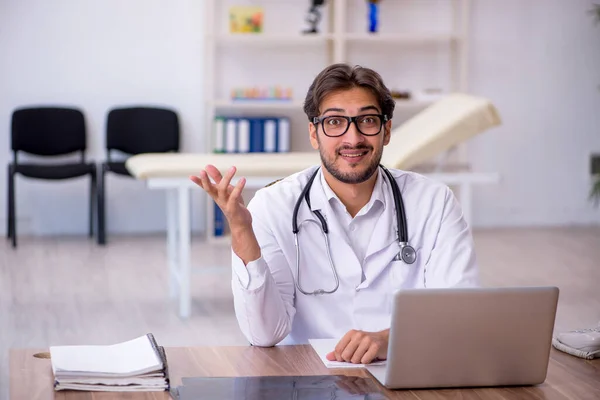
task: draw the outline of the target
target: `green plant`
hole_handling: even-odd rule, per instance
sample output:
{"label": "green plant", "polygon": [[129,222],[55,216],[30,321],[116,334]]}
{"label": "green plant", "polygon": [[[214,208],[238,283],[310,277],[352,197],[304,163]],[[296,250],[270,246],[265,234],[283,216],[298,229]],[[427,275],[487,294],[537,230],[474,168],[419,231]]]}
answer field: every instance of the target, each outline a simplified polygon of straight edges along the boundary
{"label": "green plant", "polygon": [[600,4],[594,4],[592,8],[589,12],[591,14],[594,19],[595,24],[596,24],[600,23]]}
{"label": "green plant", "polygon": [[[600,174],[596,174],[594,177],[594,182],[591,189],[589,197],[593,202],[596,208],[600,203]],[[600,23],[600,4],[594,4],[590,13],[592,16],[596,25]]]}
{"label": "green plant", "polygon": [[593,202],[595,207],[597,207],[600,203],[600,174],[596,174],[598,175],[595,175],[595,181],[592,186],[589,197]]}

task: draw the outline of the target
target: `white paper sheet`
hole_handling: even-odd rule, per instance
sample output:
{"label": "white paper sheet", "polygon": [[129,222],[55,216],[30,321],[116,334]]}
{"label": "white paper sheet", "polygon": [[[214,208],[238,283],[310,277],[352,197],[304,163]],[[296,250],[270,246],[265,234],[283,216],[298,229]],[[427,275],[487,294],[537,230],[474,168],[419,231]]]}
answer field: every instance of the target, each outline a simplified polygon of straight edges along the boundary
{"label": "white paper sheet", "polygon": [[64,375],[83,377],[106,377],[110,376],[117,377],[134,376],[162,369],[162,362],[157,356],[148,337],[144,335],[135,339],[112,345],[99,345],[51,346],[50,350],[53,370],[56,377]]}
{"label": "white paper sheet", "polygon": [[[326,358],[327,354],[335,349],[335,347],[339,341],[339,339],[309,339],[309,342],[318,355],[321,360],[327,368],[356,368],[365,367],[365,364],[357,364],[346,362],[331,361]],[[383,360],[384,361],[375,361],[367,365],[385,365],[387,361]]]}

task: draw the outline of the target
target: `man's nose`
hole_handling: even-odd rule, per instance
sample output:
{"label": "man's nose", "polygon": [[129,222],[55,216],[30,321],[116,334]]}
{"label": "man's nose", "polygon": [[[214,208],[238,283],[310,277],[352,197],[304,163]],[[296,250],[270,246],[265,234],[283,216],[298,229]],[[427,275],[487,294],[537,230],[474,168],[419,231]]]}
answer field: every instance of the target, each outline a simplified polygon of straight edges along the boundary
{"label": "man's nose", "polygon": [[349,127],[348,130],[344,136],[345,142],[352,144],[356,144],[364,142],[365,138],[359,131],[356,126],[355,122],[351,122]]}

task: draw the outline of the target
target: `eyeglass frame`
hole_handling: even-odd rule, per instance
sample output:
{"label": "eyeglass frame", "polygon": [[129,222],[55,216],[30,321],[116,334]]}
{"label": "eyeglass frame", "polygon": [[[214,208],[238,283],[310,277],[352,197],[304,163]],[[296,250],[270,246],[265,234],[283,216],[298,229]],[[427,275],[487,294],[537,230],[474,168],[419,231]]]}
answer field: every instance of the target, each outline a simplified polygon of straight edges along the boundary
{"label": "eyeglass frame", "polygon": [[[323,128],[323,132],[325,136],[330,137],[339,137],[344,135],[349,129],[352,123],[354,123],[358,132],[364,136],[376,136],[380,134],[385,123],[388,122],[388,116],[385,114],[363,114],[350,117],[351,116],[334,115],[328,115],[320,117],[313,117],[312,122],[316,125],[322,124]],[[347,119],[348,123],[344,132],[338,135],[330,135],[326,133],[324,126],[322,123],[326,118],[333,118],[331,117]],[[357,118],[368,117],[370,116],[375,116],[380,118],[381,122],[379,130],[374,134],[366,134],[361,131],[357,123]]]}

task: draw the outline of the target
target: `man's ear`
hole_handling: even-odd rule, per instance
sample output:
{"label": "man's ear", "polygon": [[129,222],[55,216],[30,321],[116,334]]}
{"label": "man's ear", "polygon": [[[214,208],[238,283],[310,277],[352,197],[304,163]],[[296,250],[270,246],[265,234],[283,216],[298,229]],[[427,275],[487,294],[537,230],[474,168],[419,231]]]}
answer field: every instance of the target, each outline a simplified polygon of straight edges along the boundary
{"label": "man's ear", "polygon": [[392,121],[390,120],[386,122],[384,126],[384,145],[385,145],[389,144],[391,137],[391,133]]}
{"label": "man's ear", "polygon": [[308,125],[309,130],[309,134],[311,145],[316,151],[319,147],[319,145],[317,137],[317,126],[311,122],[309,122],[309,127]]}

